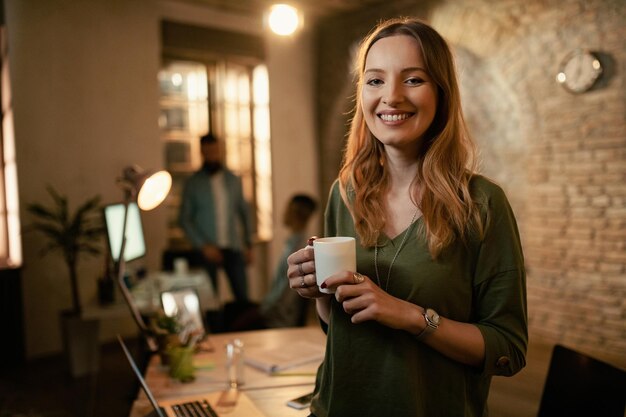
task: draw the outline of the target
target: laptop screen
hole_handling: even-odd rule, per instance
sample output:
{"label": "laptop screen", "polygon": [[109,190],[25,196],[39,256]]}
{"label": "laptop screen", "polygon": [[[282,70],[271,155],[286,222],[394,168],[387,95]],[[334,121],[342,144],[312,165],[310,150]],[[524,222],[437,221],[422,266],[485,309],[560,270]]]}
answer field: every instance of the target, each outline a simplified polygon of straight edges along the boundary
{"label": "laptop screen", "polygon": [[129,351],[125,343],[118,333],[117,338],[132,369],[135,375],[139,381],[141,386],[153,407],[155,412],[158,417],[167,417],[164,412],[159,406],[156,400],[148,386],[139,369],[137,365]]}

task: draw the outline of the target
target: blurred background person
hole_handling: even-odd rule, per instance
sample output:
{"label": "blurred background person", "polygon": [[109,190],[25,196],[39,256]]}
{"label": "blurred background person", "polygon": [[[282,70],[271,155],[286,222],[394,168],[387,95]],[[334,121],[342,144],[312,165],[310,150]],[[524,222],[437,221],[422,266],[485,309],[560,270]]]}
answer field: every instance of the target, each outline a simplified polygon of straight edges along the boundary
{"label": "blurred background person", "polygon": [[290,233],[285,242],[281,257],[277,263],[270,289],[259,306],[255,306],[244,313],[228,329],[234,331],[267,328],[290,327],[301,326],[305,324],[309,304],[309,300],[300,296],[289,288],[287,276],[288,265],[287,260],[288,256],[307,244],[306,230],[310,220],[318,205],[312,197],[302,194],[296,194],[289,200],[283,215],[283,223]]}
{"label": "blurred background person", "polygon": [[200,148],[203,160],[203,166],[187,180],[183,189],[179,221],[181,226],[194,249],[199,253],[212,282],[215,293],[219,294],[217,273],[219,268],[224,269],[236,302],[244,304],[248,302],[248,288],[246,266],[252,262],[252,231],[248,204],[244,199],[241,179],[223,165],[221,142],[210,132],[200,138]]}

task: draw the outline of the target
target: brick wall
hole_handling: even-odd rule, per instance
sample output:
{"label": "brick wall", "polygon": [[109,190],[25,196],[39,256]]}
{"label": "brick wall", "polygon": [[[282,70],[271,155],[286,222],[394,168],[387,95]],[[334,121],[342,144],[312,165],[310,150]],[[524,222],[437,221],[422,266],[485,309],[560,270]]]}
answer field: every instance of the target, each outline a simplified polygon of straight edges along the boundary
{"label": "brick wall", "polygon": [[[378,18],[400,14],[420,16],[430,21],[448,40],[455,49],[467,119],[481,152],[483,171],[502,185],[510,199],[518,219],[525,252],[528,275],[529,320],[531,336],[559,342],[626,366],[626,189],[626,85],[623,73],[626,63],[626,2],[606,0],[520,1],[466,0],[451,2],[394,2],[395,6],[322,22],[318,34],[318,61],[321,72],[318,80],[321,159],[324,163],[322,185],[326,189],[336,174],[347,118],[340,113],[351,107],[346,57],[353,42],[365,33]],[[599,51],[606,73],[591,91],[580,95],[567,94],[554,80],[559,64],[567,53],[578,47]]]}

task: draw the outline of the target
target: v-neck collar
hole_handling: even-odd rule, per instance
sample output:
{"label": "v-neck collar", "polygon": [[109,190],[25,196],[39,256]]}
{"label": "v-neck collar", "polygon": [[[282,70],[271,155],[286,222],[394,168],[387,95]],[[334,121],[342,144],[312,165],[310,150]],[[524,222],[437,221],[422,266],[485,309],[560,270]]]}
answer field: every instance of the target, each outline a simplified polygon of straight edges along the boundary
{"label": "v-neck collar", "polygon": [[385,232],[381,232],[378,245],[379,247],[383,247],[390,243],[394,247],[400,244],[404,237],[404,235],[409,231],[407,230],[411,228],[419,222],[423,221],[423,213],[420,213],[418,217],[410,224],[403,230],[394,237],[390,238]]}

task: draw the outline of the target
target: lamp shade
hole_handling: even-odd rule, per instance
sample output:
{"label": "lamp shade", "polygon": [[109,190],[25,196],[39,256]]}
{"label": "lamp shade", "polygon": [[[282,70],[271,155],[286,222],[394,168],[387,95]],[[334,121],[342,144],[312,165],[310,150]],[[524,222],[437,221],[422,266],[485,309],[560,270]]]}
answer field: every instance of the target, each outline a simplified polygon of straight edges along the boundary
{"label": "lamp shade", "polygon": [[166,171],[146,171],[136,166],[128,166],[124,171],[122,181],[126,188],[136,197],[139,208],[145,211],[151,210],[161,204],[168,194],[171,187],[172,181],[171,175]]}

